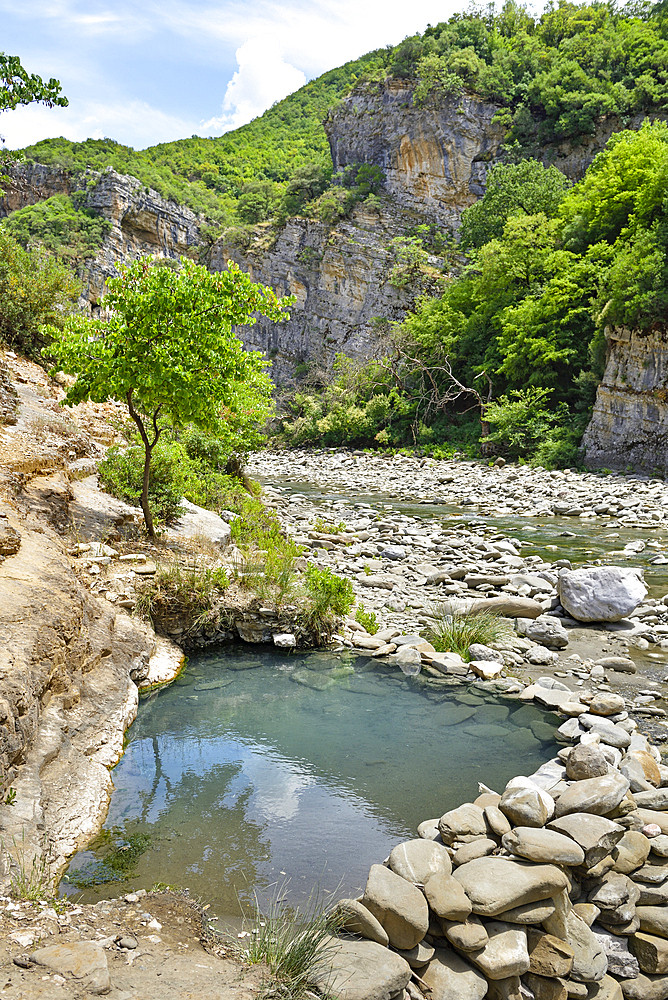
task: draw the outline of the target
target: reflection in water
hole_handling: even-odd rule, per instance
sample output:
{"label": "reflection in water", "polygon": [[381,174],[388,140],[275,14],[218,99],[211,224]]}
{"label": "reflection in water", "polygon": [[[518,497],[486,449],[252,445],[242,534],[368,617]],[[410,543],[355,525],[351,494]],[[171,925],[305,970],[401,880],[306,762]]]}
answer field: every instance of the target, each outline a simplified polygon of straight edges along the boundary
{"label": "reflection in water", "polygon": [[317,881],[324,892],[356,893],[363,886],[370,864],[385,857],[395,843],[414,835],[416,824],[476,796],[478,780],[500,788],[513,773],[529,773],[555,751],[544,712],[511,700],[489,700],[477,690],[440,684],[423,676],[410,679],[362,655],[321,653],[290,657],[271,651],[259,658],[245,647],[227,649],[191,660],[186,673],[174,685],[143,700],[125,755],[114,772],[115,789],[103,838],[74,858],[64,892],[76,892],[77,871],[88,872],[125,839],[151,838],[124,881],[84,889],[84,899],[92,900],[160,882],[189,887],[222,915],[238,912],[237,900],[289,877],[292,899],[305,898]]}

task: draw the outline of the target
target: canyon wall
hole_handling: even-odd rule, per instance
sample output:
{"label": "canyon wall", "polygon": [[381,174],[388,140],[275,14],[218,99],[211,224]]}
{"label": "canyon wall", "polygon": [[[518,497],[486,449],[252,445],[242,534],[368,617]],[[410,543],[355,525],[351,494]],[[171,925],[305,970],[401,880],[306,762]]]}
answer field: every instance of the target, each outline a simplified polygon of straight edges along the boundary
{"label": "canyon wall", "polygon": [[616,470],[629,468],[652,475],[668,475],[668,331],[653,331],[646,334],[624,329],[609,329],[605,332],[608,343],[608,357],[604,377],[598,388],[593,414],[582,443],[586,463],[590,468],[605,467]]}

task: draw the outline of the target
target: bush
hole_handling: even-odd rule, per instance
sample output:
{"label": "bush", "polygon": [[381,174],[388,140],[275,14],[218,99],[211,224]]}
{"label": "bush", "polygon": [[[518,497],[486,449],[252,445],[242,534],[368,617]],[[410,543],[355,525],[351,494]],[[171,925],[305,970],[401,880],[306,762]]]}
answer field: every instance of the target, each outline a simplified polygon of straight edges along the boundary
{"label": "bush", "polygon": [[138,597],[136,607],[137,612],[155,623],[166,613],[171,617],[176,616],[180,622],[185,622],[186,631],[195,630],[208,623],[218,624],[217,601],[220,595],[230,584],[224,567],[210,566],[197,560],[184,565],[178,562],[158,566],[155,574],[144,583]]}
{"label": "bush", "polygon": [[341,616],[349,613],[355,601],[354,590],[351,582],[334,574],[328,567],[321,569],[311,563],[307,567],[305,575],[305,585],[311,604],[310,613],[317,618],[321,618],[331,614]]}
{"label": "bush", "polygon": [[363,602],[359,602],[356,609],[355,620],[364,627],[367,633],[374,636],[379,630],[379,624],[376,616],[374,612],[366,612]]}

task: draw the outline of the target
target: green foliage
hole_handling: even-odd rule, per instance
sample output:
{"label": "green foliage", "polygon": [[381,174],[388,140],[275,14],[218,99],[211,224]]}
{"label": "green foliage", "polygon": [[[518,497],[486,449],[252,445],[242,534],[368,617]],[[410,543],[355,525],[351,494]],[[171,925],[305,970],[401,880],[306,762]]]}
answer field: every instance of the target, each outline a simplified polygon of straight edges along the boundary
{"label": "green foliage", "polygon": [[13,56],[0,52],[0,111],[12,110],[21,105],[27,105],[33,103],[40,103],[50,107],[59,106],[64,107],[68,106],[68,99],[61,94],[61,86],[58,80],[51,78],[48,82],[44,82],[38,75],[28,73],[21,64],[19,57]]}
{"label": "green foliage", "polygon": [[73,301],[79,290],[79,283],[68,268],[60,261],[40,247],[23,248],[4,226],[0,226],[0,340],[10,347],[16,348],[32,356],[46,343],[41,331],[43,324],[49,324],[56,330],[61,328],[74,305]]}
{"label": "green foliage", "polygon": [[77,265],[87,258],[94,257],[111,227],[110,222],[85,209],[77,210],[70,197],[65,195],[57,195],[14,212],[3,221],[2,226],[25,248],[35,244],[54,254],[59,259],[71,265]]}
{"label": "green foliage", "polygon": [[231,434],[265,421],[270,408],[271,383],[265,371],[267,363],[259,352],[246,352],[231,328],[241,324],[255,322],[255,312],[277,321],[283,320],[285,304],[269,289],[256,284],[232,262],[225,272],[214,273],[184,257],[178,269],[165,267],[147,256],[121,269],[121,277],[108,280],[108,294],[102,299],[102,308],[109,311],[109,320],[92,320],[82,315],[69,317],[62,332],[48,328],[55,341],[50,349],[61,370],[76,375],[76,381],[68,390],[65,401],[69,406],[85,400],[102,402],[112,398],[124,401],[141,437],[145,453],[142,494],[142,506],[148,533],[154,535],[148,496],[151,456],[167,421],[177,429],[192,424],[203,430]]}
{"label": "green foliage", "polygon": [[321,517],[316,517],[314,524],[314,530],[323,533],[337,534],[346,530],[345,522],[341,521],[336,524],[326,521]]}
{"label": "green foliage", "polygon": [[542,164],[531,158],[516,164],[498,164],[492,167],[487,177],[485,194],[481,199],[463,212],[459,237],[461,247],[465,249],[479,247],[502,236],[505,225],[511,215],[522,214],[531,216],[542,213],[549,217],[554,216],[569,186],[567,178],[553,165],[546,169]]}
{"label": "green foliage", "polygon": [[487,644],[507,641],[515,632],[511,621],[487,612],[450,613],[446,608],[436,608],[435,623],[429,633],[428,638],[439,652],[451,651],[457,653],[465,659],[469,659],[468,649],[474,643]]}
{"label": "green foliage", "polygon": [[26,844],[24,828],[19,842],[12,836],[12,848],[7,852],[6,846],[2,843],[3,851],[9,855],[10,867],[10,894],[19,900],[36,902],[53,900],[57,892],[56,888],[57,876],[54,870],[54,858],[45,838],[38,849]]}
{"label": "green foliage", "polygon": [[305,575],[305,584],[307,593],[310,600],[310,606],[305,613],[309,618],[320,619],[330,614],[341,616],[349,613],[355,601],[354,591],[351,581],[336,575],[327,567],[321,569],[311,563],[307,567]]}
{"label": "green foliage", "polygon": [[355,614],[355,621],[362,625],[368,634],[375,635],[379,629],[379,624],[376,616],[374,612],[366,612],[363,602],[358,602]]}
{"label": "green foliage", "polygon": [[521,3],[509,0],[498,11],[488,6],[473,6],[431,27],[370,60],[364,77],[371,82],[388,75],[398,79],[418,80],[413,100],[420,105],[457,99],[466,90],[501,106],[496,118],[509,129],[508,140],[527,151],[552,141],[592,134],[602,116],[665,109],[668,104],[668,85],[665,68],[668,63],[668,33],[660,5],[631,4],[621,7],[596,2],[579,4],[564,0],[549,5],[537,16]]}

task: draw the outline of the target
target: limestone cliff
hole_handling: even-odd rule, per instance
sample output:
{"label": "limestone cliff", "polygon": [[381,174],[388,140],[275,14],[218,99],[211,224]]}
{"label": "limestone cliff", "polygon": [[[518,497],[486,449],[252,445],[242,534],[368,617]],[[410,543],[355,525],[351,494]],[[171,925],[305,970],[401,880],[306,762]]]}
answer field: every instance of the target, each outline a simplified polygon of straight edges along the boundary
{"label": "limestone cliff", "polygon": [[0,201],[0,217],[25,206],[45,199],[59,193],[70,194],[79,191],[84,193],[83,205],[110,221],[111,229],[96,257],[85,262],[82,272],[82,304],[95,306],[103,293],[106,279],[117,274],[117,265],[150,253],[165,257],[177,258],[182,255],[197,256],[200,244],[199,228],[203,220],[185,207],[164,199],[155,191],[146,187],[133,177],[119,174],[110,167],[101,173],[94,171],[72,173],[61,168],[19,164],[11,168],[9,183],[5,185],[5,195]]}
{"label": "limestone cliff", "polygon": [[604,378],[598,389],[592,419],[583,438],[583,448],[586,462],[589,467],[627,468],[652,474],[668,475],[668,331],[655,331],[645,334],[624,329],[607,329],[608,355]]}
{"label": "limestone cliff", "polygon": [[387,279],[396,260],[389,245],[392,238],[402,233],[407,223],[384,204],[379,215],[358,207],[351,217],[333,228],[305,217],[288,220],[271,247],[265,248],[260,238],[250,248],[242,249],[221,238],[212,249],[210,265],[213,270],[223,269],[229,259],[234,260],[256,280],[271,286],[281,295],[294,294],[296,298],[288,323],[275,324],[260,317],[255,325],[241,329],[239,333],[248,347],[264,351],[272,361],[272,376],[281,385],[294,378],[296,365],[309,361],[327,369],[338,351],[356,358],[368,358],[377,351],[379,339],[388,328],[388,323],[403,317],[415,296],[391,285]]}

